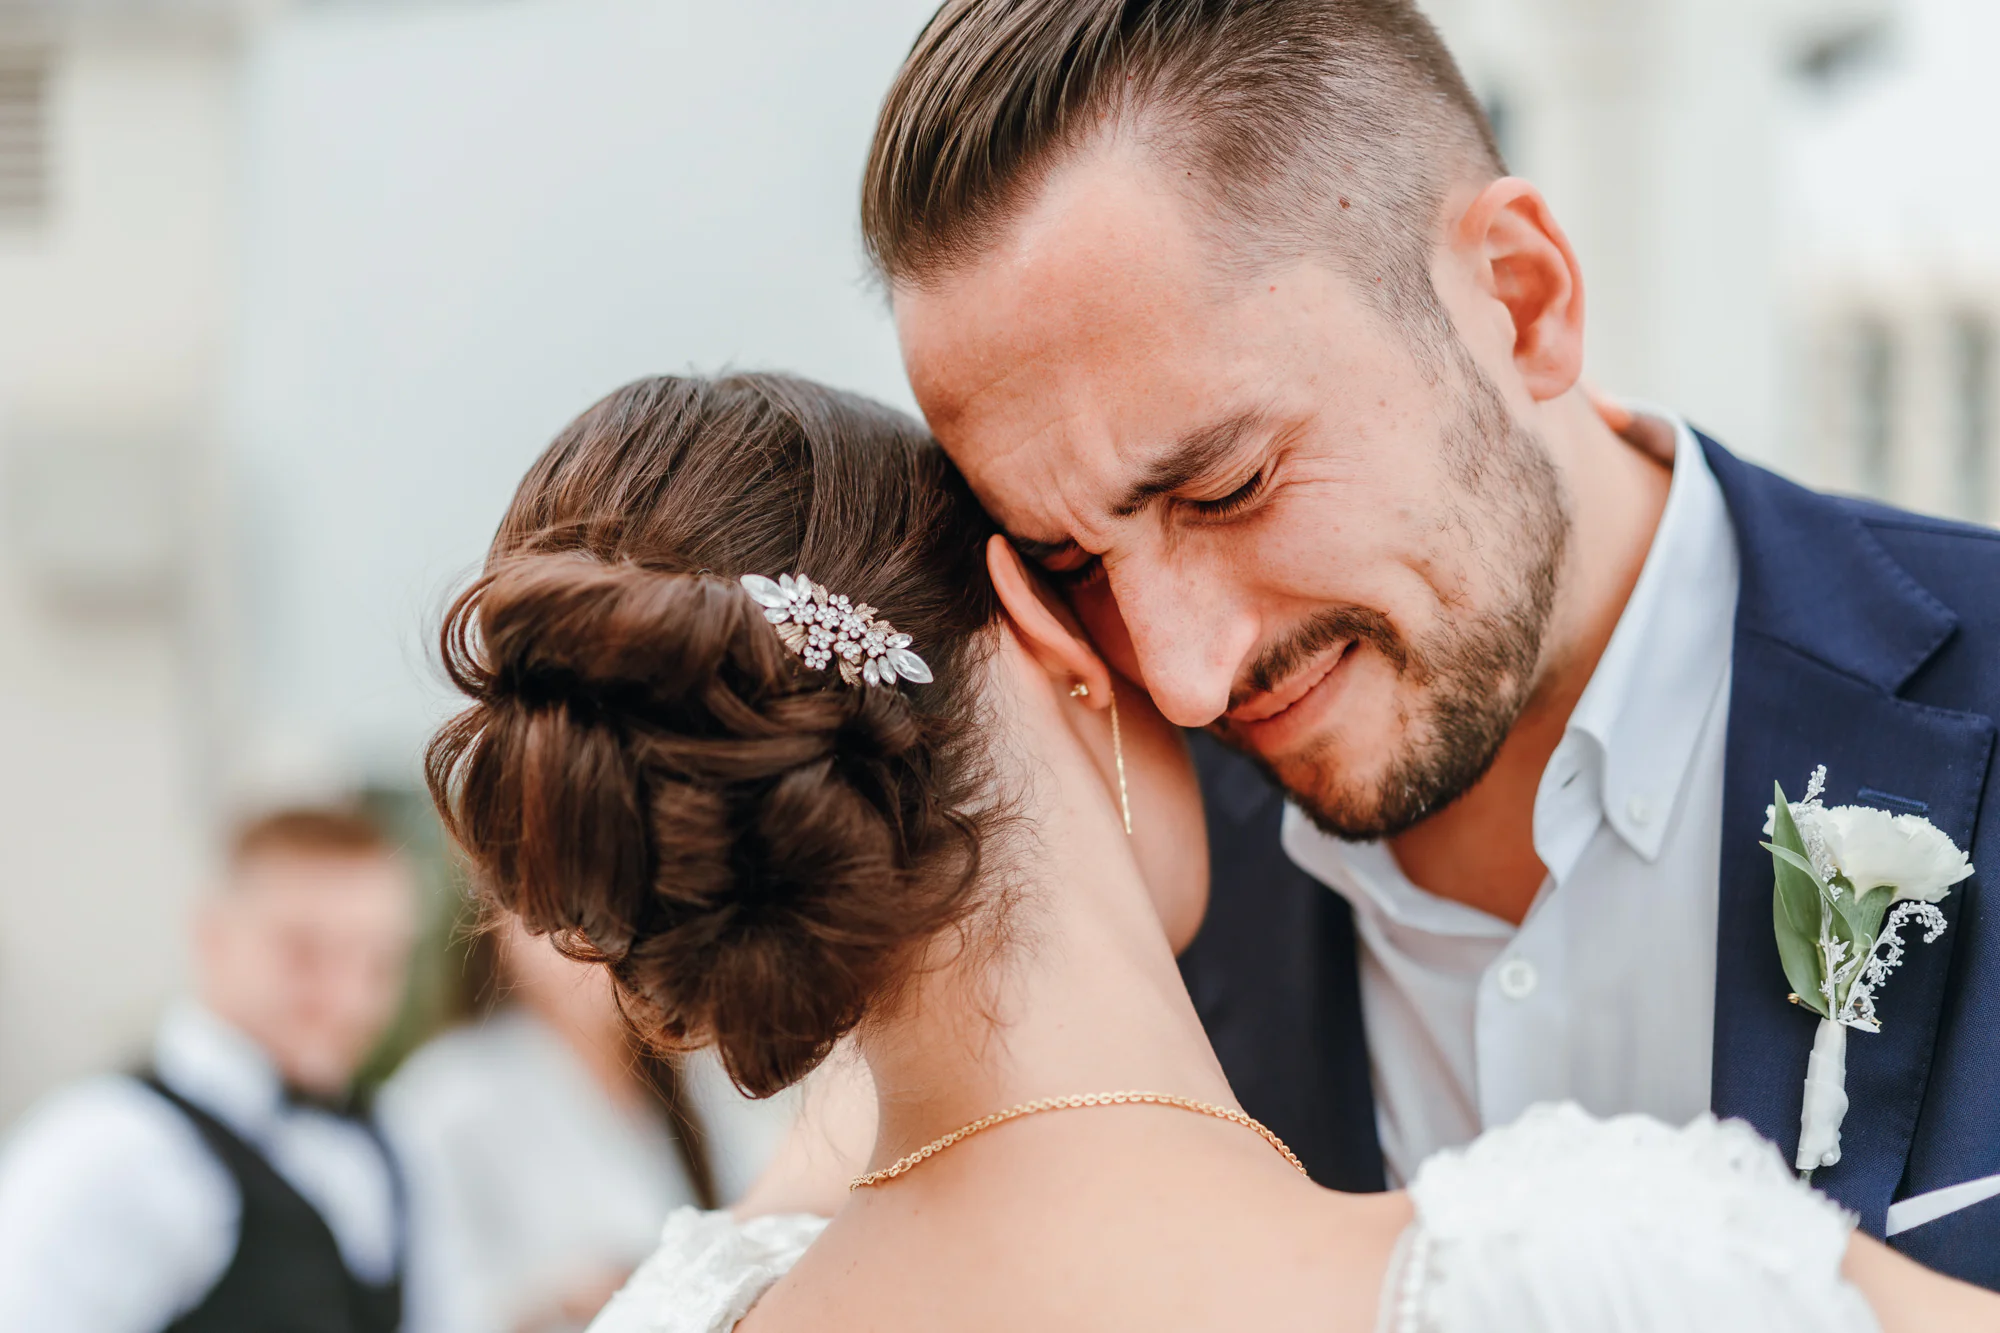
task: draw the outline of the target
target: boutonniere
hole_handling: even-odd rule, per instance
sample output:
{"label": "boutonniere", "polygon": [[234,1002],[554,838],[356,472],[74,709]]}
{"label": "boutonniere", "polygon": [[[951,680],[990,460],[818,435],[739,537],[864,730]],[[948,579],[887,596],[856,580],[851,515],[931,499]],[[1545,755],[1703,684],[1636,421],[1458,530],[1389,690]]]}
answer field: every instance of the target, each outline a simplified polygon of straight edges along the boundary
{"label": "boutonniere", "polygon": [[1764,828],[1774,863],[1774,922],[1777,944],[1794,1002],[1820,1015],[1805,1083],[1797,1167],[1804,1175],[1840,1160],[1840,1127],[1849,1103],[1844,1090],[1846,1031],[1880,1032],[1876,995],[1905,952],[1899,932],[1913,920],[1924,928],[1924,943],[1935,942],[1947,925],[1936,903],[1974,871],[1965,853],[1925,818],[1860,806],[1827,807],[1821,802],[1826,770],[1822,765],[1810,778],[1803,801],[1790,803],[1779,785]]}

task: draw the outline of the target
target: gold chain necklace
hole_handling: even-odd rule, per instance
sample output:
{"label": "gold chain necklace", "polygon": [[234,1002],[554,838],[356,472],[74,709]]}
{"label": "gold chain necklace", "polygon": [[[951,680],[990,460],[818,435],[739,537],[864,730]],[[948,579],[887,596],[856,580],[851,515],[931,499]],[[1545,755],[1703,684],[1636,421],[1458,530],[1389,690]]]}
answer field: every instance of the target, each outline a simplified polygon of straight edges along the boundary
{"label": "gold chain necklace", "polygon": [[1020,1104],[986,1116],[937,1139],[883,1169],[854,1178],[850,1183],[850,1191],[881,1184],[907,1173],[931,1157],[968,1138],[1009,1121],[1041,1112],[1109,1105],[1145,1104],[1169,1106],[1247,1127],[1258,1133],[1303,1176],[1309,1176],[1303,1164],[1281,1139],[1267,1127],[1242,1111],[1163,1093],[1128,1091],[1047,1098]]}

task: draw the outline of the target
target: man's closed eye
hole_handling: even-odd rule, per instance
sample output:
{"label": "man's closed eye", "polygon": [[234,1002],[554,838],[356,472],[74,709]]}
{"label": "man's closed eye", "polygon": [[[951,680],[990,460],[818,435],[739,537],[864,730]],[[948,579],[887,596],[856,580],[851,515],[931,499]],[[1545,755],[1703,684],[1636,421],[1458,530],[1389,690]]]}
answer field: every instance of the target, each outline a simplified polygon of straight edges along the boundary
{"label": "man's closed eye", "polygon": [[1233,516],[1248,508],[1263,496],[1267,488],[1268,470],[1260,468],[1248,480],[1224,496],[1208,500],[1184,499],[1177,502],[1205,519],[1219,519]]}

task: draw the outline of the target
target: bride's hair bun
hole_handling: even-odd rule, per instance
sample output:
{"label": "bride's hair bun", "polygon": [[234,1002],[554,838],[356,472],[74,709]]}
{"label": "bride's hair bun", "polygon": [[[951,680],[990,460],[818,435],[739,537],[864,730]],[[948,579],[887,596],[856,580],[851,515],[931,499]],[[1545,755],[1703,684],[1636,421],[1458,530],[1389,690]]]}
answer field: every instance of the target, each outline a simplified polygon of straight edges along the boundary
{"label": "bride's hair bun", "polygon": [[[490,899],[576,956],[604,962],[641,1033],[668,1049],[713,1043],[740,1087],[765,1096],[797,1080],[906,979],[925,943],[976,909],[983,775],[976,679],[994,604],[982,567],[988,523],[934,443],[911,421],[866,401],[779,376],[653,379],[618,390],[570,425],[527,475],[502,525],[483,574],[451,607],[442,636],[447,671],[473,705],[439,732],[426,757],[432,796]],[[880,609],[933,667],[934,684],[854,687],[792,655],[736,577],[798,571]]]}

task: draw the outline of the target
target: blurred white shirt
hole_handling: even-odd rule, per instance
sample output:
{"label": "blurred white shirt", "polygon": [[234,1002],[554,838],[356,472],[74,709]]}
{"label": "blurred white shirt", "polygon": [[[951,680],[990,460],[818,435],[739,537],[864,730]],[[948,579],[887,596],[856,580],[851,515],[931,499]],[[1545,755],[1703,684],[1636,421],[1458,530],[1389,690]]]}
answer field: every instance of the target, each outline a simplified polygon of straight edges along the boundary
{"label": "blurred white shirt", "polygon": [[1512,1121],[1532,1103],[1572,1098],[1594,1113],[1644,1112],[1676,1125],[1709,1108],[1722,786],[1739,561],[1725,500],[1690,429],[1674,419],[1674,473],[1667,502],[1637,585],[1538,785],[1533,844],[1549,874],[1520,928],[1415,886],[1385,845],[1346,843],[1319,831],[1295,805],[1286,808],[1280,839],[1293,862],[1350,899],[1361,944],[1361,991],[1381,1141],[1391,1186],[1407,1183],[1424,1157]]}
{"label": "blurred white shirt", "polygon": [[666,1122],[649,1107],[617,1105],[561,1036],[523,1007],[502,1010],[480,1024],[449,1031],[415,1053],[385,1086],[378,1101],[380,1117],[410,1180],[413,1230],[405,1333],[506,1333],[598,1274],[630,1271],[653,1250],[669,1212],[695,1200]]}
{"label": "blurred white shirt", "polygon": [[[28,1113],[0,1154],[0,1328],[12,1333],[155,1333],[202,1302],[236,1252],[241,1202],[235,1182],[181,1112],[133,1078],[106,1075],[61,1091]],[[277,1069],[251,1040],[198,1006],[183,1003],[164,1019],[155,1042],[154,1067],[163,1084],[221,1121],[254,1147],[325,1219],[354,1275],[379,1284],[395,1273],[398,1231],[395,1180],[376,1140],[350,1119],[288,1103]]]}

